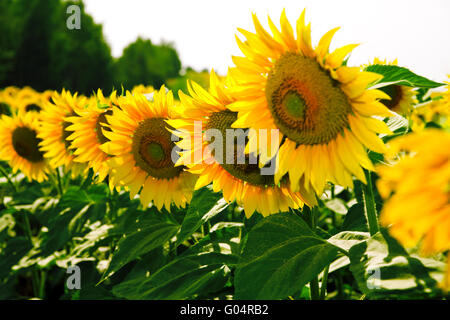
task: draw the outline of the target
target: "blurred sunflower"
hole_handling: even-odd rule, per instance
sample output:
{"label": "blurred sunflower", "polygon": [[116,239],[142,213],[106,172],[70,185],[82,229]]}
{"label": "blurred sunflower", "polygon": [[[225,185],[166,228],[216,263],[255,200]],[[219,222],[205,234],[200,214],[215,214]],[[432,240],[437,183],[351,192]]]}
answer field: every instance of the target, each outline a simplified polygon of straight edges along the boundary
{"label": "blurred sunflower", "polygon": [[[389,95],[390,99],[381,99],[380,102],[384,104],[388,109],[393,111],[403,116],[409,116],[414,108],[414,104],[417,104],[417,100],[415,98],[416,93],[414,88],[406,86],[393,84],[378,89],[382,91]],[[376,57],[371,65],[397,65],[398,63],[397,59],[389,63],[387,60],[381,60]]]}
{"label": "blurred sunflower", "polygon": [[74,149],[73,153],[75,162],[87,163],[89,168],[93,169],[94,173],[98,174],[98,182],[103,181],[109,172],[109,167],[106,161],[111,158],[106,153],[101,150],[100,146],[110,140],[103,135],[103,130],[110,131],[109,127],[106,126],[107,123],[106,118],[107,115],[112,115],[112,105],[117,103],[117,99],[115,91],[106,99],[99,88],[97,95],[90,98],[88,105],[84,108],[74,108],[76,116],[68,117],[67,122],[71,123],[65,130],[72,132],[67,138],[71,143],[71,147]]}
{"label": "blurred sunflower", "polygon": [[[380,223],[390,227],[391,234],[407,247],[415,246],[420,242],[423,253],[428,254],[450,251],[450,133],[442,130],[428,129],[418,133],[414,133],[390,141],[390,152],[394,155],[401,151],[406,154],[391,166],[379,166],[378,171],[380,178],[376,183],[381,196],[387,200],[384,205],[380,217]],[[450,266],[447,265],[448,271],[444,286],[450,290]]]}
{"label": "blurred sunflower", "polygon": [[152,86],[146,86],[141,84],[139,85],[134,86],[132,90],[131,91],[132,94],[148,94],[154,92],[154,87]]}
{"label": "blurred sunflower", "polygon": [[29,180],[33,179],[39,182],[44,181],[47,177],[48,170],[47,163],[43,155],[38,146],[41,140],[37,136],[39,125],[39,119],[33,114],[21,114],[13,114],[11,117],[4,115],[0,118],[0,160],[8,161],[14,173],[19,170],[25,174]]}
{"label": "blurred sunflower", "polygon": [[74,162],[74,156],[71,147],[71,142],[67,138],[73,133],[67,129],[72,123],[68,121],[69,117],[77,116],[77,111],[85,108],[88,104],[88,100],[85,96],[72,95],[70,92],[63,89],[61,93],[55,92],[52,98],[52,102],[48,102],[44,105],[44,109],[39,113],[43,124],[37,137],[42,140],[39,145],[44,153],[44,157],[49,158],[49,164],[54,168],[64,166],[66,170],[72,170],[73,175],[80,173],[86,166]]}
{"label": "blurred sunflower", "polygon": [[[433,125],[437,125],[446,128],[450,128],[450,82],[444,82],[447,84],[444,92],[432,92],[430,96],[431,100],[427,102],[420,105],[416,106],[411,115],[411,129],[416,132],[421,131],[429,124]],[[447,76],[450,78],[450,75]]]}
{"label": "blurred sunflower", "polygon": [[12,86],[8,87],[7,87],[0,91],[0,116],[4,114],[10,116],[17,111],[17,104],[18,100],[16,99],[17,93],[19,90],[19,88]]}
{"label": "blurred sunflower", "polygon": [[25,86],[16,91],[15,95],[15,99],[16,98],[20,100],[29,98],[34,96],[38,93],[34,89],[28,86]]}
{"label": "blurred sunflower", "polygon": [[[236,67],[231,69],[230,73],[237,83],[232,92],[237,101],[227,106],[230,110],[238,112],[238,118],[232,127],[239,128],[270,129],[280,129],[279,141],[267,141],[281,146],[276,155],[270,152],[261,160],[264,164],[273,156],[279,156],[279,167],[274,175],[277,184],[288,172],[292,190],[298,190],[303,185],[306,190],[314,190],[320,196],[327,181],[347,187],[353,187],[352,174],[362,181],[367,182],[362,168],[374,170],[365,148],[381,153],[387,151],[383,142],[376,133],[391,133],[385,123],[372,117],[393,115],[378,99],[391,99],[385,92],[366,88],[383,77],[379,74],[361,71],[359,67],[348,67],[344,65],[344,58],[358,45],[350,44],[329,53],[329,45],[334,34],[339,28],[332,29],[323,36],[314,50],[311,44],[311,24],[305,25],[305,11],[297,21],[297,39],[283,9],[280,32],[269,17],[269,24],[273,37],[263,28],[255,15],[253,17],[256,33],[238,29],[246,38],[245,43],[237,37],[237,42],[245,57],[232,57]],[[249,136],[248,152],[263,154],[260,151],[268,146],[263,144],[258,147],[257,134]]]}
{"label": "blurred sunflower", "polygon": [[[194,188],[198,189],[211,183],[215,192],[222,191],[225,200],[229,202],[234,201],[243,207],[247,217],[251,216],[255,210],[266,216],[278,212],[287,211],[291,208],[300,208],[306,203],[311,206],[316,203],[314,194],[308,193],[302,188],[303,193],[291,192],[283,180],[280,187],[275,184],[273,175],[262,175],[256,159],[255,163],[251,163],[248,155],[245,155],[245,145],[241,145],[234,140],[226,142],[227,130],[232,129],[232,124],[237,120],[237,113],[227,109],[227,105],[234,101],[224,85],[212,71],[210,77],[210,84],[209,91],[204,90],[201,86],[194,82],[188,83],[189,96],[180,91],[182,119],[168,120],[168,124],[176,129],[172,132],[182,140],[175,144],[182,150],[176,165],[185,165],[189,167],[189,171],[200,176]],[[223,156],[224,152],[220,155],[208,140],[207,133],[198,129],[199,125],[206,130],[218,130],[222,138],[222,150],[227,153],[231,161],[224,161]],[[240,140],[239,134],[246,135],[242,130],[235,139]],[[242,160],[238,161],[239,156]]]}
{"label": "blurred sunflower", "polygon": [[38,112],[38,113],[44,108],[44,104],[50,101],[48,97],[48,92],[45,93],[45,94],[37,92],[30,91],[30,93],[26,95],[23,96],[23,98],[17,99],[17,107],[20,112]]}
{"label": "blurred sunflower", "polygon": [[175,167],[172,158],[172,151],[175,146],[165,120],[176,116],[173,108],[174,104],[172,91],[166,92],[164,85],[160,90],[154,92],[153,101],[149,101],[144,95],[127,92],[126,96],[118,97],[118,106],[113,107],[113,115],[105,115],[111,131],[103,129],[103,135],[110,140],[101,146],[101,150],[113,157],[107,162],[111,167],[110,180],[111,184],[117,187],[123,186],[128,189],[132,199],[140,190],[140,200],[143,206],[147,207],[152,201],[159,210],[164,206],[169,211],[172,203],[179,207],[183,207],[190,202],[197,177],[180,167]]}

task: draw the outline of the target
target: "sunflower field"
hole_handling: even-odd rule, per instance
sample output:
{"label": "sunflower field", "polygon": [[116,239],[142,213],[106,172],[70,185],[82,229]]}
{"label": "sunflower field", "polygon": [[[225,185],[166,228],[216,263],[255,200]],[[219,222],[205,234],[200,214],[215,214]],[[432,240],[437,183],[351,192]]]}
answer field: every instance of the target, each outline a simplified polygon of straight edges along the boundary
{"label": "sunflower field", "polygon": [[338,28],[332,29],[318,39],[311,39],[311,25],[302,11],[297,21],[289,22],[283,10],[278,24],[269,18],[267,28],[253,13],[254,30],[240,29],[236,40],[242,54],[235,56],[227,74],[221,76],[212,69],[200,80],[184,76],[181,90],[174,91],[166,84],[155,88],[146,84],[109,92],[99,89],[89,95],[65,89],[41,91],[27,86],[0,88],[0,299],[22,299],[237,300],[308,300],[449,299],[450,285],[450,81],[436,82],[421,76],[394,59],[369,57],[366,65],[347,65],[349,55],[357,45],[347,43],[332,51],[329,46]]}

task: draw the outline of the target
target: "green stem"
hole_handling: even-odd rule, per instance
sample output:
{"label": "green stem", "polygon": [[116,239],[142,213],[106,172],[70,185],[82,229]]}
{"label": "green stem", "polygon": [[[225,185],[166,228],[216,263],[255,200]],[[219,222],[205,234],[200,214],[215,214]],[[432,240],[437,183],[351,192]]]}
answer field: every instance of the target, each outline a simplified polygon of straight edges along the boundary
{"label": "green stem", "polygon": [[38,297],[41,299],[44,299],[45,297],[45,288],[46,274],[45,270],[41,270],[41,276],[39,289],[39,293]]}
{"label": "green stem", "polygon": [[365,213],[368,225],[369,232],[371,236],[377,233],[379,230],[378,220],[376,206],[373,189],[371,177],[371,173],[364,169],[367,182],[366,186],[363,183],[363,196],[365,209]]}
{"label": "green stem", "polygon": [[5,178],[6,178],[8,183],[15,194],[17,192],[17,188],[5,170],[0,166],[0,171]]}
{"label": "green stem", "polygon": [[[315,276],[310,282],[310,292],[311,300],[317,300],[320,298],[319,287],[318,276]],[[310,219],[311,223],[311,229],[314,231],[316,229],[317,225],[318,211],[318,207],[316,206],[312,208],[311,213]]]}
{"label": "green stem", "polygon": [[[31,227],[30,222],[28,217],[28,213],[24,212],[23,214],[24,218],[24,222],[25,230],[27,237],[32,247],[34,247],[34,243],[33,241]],[[34,295],[37,297],[40,297],[39,277],[37,273],[37,270],[32,270],[32,283]]]}
{"label": "green stem", "polygon": [[313,278],[310,283],[310,290],[311,300],[318,300],[320,299],[319,286],[318,280],[317,276]]}
{"label": "green stem", "polygon": [[108,186],[110,208],[110,218],[111,222],[115,222],[117,218],[117,211],[115,199],[115,193],[116,193],[115,189],[111,190]]}
{"label": "green stem", "polygon": [[320,300],[324,300],[326,295],[327,283],[328,281],[329,265],[325,268],[324,273],[322,279],[322,284],[320,292]]}
{"label": "green stem", "polygon": [[343,281],[343,276],[342,278],[341,270],[337,270],[336,275],[337,275],[336,280],[336,285],[338,293],[337,298],[340,299],[344,299]]}
{"label": "green stem", "polygon": [[61,196],[63,195],[63,191],[61,177],[60,173],[59,168],[55,168],[57,169],[54,171],[56,171],[58,191],[59,195]]}

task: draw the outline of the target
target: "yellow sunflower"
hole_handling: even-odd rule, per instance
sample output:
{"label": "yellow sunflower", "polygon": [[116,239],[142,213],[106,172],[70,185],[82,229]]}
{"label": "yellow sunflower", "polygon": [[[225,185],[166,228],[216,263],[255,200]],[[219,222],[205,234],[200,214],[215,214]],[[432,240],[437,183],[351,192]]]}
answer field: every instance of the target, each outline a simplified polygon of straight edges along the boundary
{"label": "yellow sunflower", "polygon": [[[389,166],[379,166],[378,171],[380,178],[377,182],[377,186],[382,197],[387,199],[380,216],[380,223],[390,227],[391,234],[407,247],[411,247],[420,242],[422,251],[427,254],[450,251],[450,133],[442,130],[428,129],[418,133],[414,133],[393,140],[390,144],[390,151],[394,155],[400,151],[408,153]],[[445,287],[450,289],[450,266],[448,270]]]}
{"label": "yellow sunflower", "polygon": [[47,162],[38,147],[40,140],[37,136],[39,129],[39,120],[34,114],[30,113],[26,114],[21,113],[18,115],[14,113],[11,117],[4,115],[0,117],[0,160],[8,161],[14,173],[20,170],[30,180],[34,179],[39,182],[44,181],[47,177],[48,169]]}
{"label": "yellow sunflower", "polygon": [[98,174],[98,182],[103,181],[110,171],[107,162],[110,158],[106,153],[101,150],[100,146],[109,141],[103,134],[103,130],[110,130],[106,125],[106,115],[112,115],[112,105],[117,103],[117,99],[115,91],[106,99],[99,88],[96,96],[91,98],[87,107],[74,109],[76,116],[70,117],[66,119],[70,124],[65,130],[72,132],[66,139],[72,142],[70,147],[74,149],[73,153],[75,162],[87,163],[89,167],[93,169],[94,173]]}
{"label": "yellow sunflower", "polygon": [[12,86],[10,86],[0,91],[0,116],[4,114],[7,115],[11,115],[17,111],[17,107],[18,99],[16,99],[17,93],[19,92],[19,88]]}
{"label": "yellow sunflower", "polygon": [[[238,112],[238,118],[232,127],[239,128],[254,128],[256,132],[261,129],[280,129],[279,141],[268,141],[270,146],[273,142],[280,147],[277,154],[279,166],[275,174],[276,184],[288,173],[292,190],[298,190],[303,185],[306,190],[314,190],[320,196],[327,181],[347,187],[353,187],[352,174],[365,183],[365,177],[362,167],[373,171],[373,166],[367,155],[366,148],[383,154],[386,150],[383,142],[376,133],[391,133],[386,124],[372,116],[389,116],[393,114],[377,99],[390,99],[387,94],[379,90],[366,88],[383,77],[378,74],[361,71],[359,67],[348,67],[343,65],[345,57],[358,45],[351,44],[340,48],[331,53],[328,52],[331,40],[338,27],[324,34],[315,50],[311,44],[311,24],[305,25],[305,10],[297,21],[297,38],[295,35],[283,9],[280,32],[269,17],[269,24],[273,37],[263,28],[255,15],[253,17],[256,33],[238,29],[247,39],[243,42],[237,36],[237,42],[245,57],[232,57],[236,67],[231,69],[230,73],[237,83],[232,93],[237,101],[227,106],[230,110]],[[261,149],[268,148],[265,144],[258,145],[257,134],[249,136],[248,152],[262,154]],[[267,156],[260,160],[264,163],[274,154],[267,151]]]}
{"label": "yellow sunflower", "polygon": [[[384,104],[388,109],[393,111],[403,116],[409,116],[413,109],[415,104],[417,104],[417,100],[415,98],[416,93],[414,88],[406,86],[393,84],[378,89],[382,91],[389,95],[390,99],[381,99],[380,102]],[[380,60],[379,58],[375,58],[372,65],[378,64],[379,65],[398,65],[397,59],[389,63],[387,60]]]}
{"label": "yellow sunflower", "polygon": [[[247,217],[251,216],[255,210],[266,216],[271,214],[301,207],[306,203],[311,206],[316,202],[314,194],[308,193],[302,188],[303,193],[295,193],[290,191],[285,180],[279,185],[275,184],[273,174],[263,175],[256,161],[251,163],[249,156],[245,156],[245,145],[236,143],[234,136],[228,140],[229,132],[237,118],[237,113],[229,110],[227,106],[235,101],[228,92],[224,84],[220,82],[215,73],[211,71],[209,91],[207,91],[195,82],[188,82],[189,97],[180,90],[181,107],[182,119],[168,120],[168,124],[177,129],[172,132],[182,140],[176,143],[180,149],[180,157],[176,164],[188,166],[190,172],[200,175],[195,187],[197,189],[212,183],[214,192],[222,191],[225,200],[229,202],[236,201],[238,205],[243,206]],[[223,151],[219,152],[211,143],[212,138],[208,137],[208,132],[215,132],[222,136],[222,142],[218,147]],[[245,130],[235,130],[236,139],[245,138]],[[241,155],[241,161],[237,160]]]}
{"label": "yellow sunflower", "polygon": [[71,170],[74,175],[78,174],[85,166],[80,164],[74,163],[74,156],[71,147],[71,143],[68,139],[72,132],[66,129],[72,124],[67,119],[77,115],[77,111],[85,108],[88,103],[88,99],[84,96],[72,95],[70,92],[63,89],[61,93],[55,92],[52,98],[52,102],[47,102],[40,114],[42,122],[42,126],[38,135],[41,140],[40,145],[41,149],[44,153],[44,157],[49,158],[49,164],[54,168],[64,166],[66,170]]}
{"label": "yellow sunflower", "polygon": [[129,190],[131,199],[140,191],[140,200],[143,206],[147,207],[151,201],[160,210],[163,206],[169,211],[172,203],[179,207],[184,207],[191,199],[197,177],[180,167],[175,167],[172,158],[172,153],[175,146],[165,120],[176,116],[173,108],[174,104],[172,91],[166,92],[164,85],[160,90],[154,92],[153,100],[149,101],[144,95],[127,92],[126,96],[118,97],[118,106],[113,107],[113,115],[105,115],[110,131],[103,129],[103,135],[110,140],[101,146],[101,150],[113,157],[107,162],[111,167],[110,182],[117,187],[124,187]]}

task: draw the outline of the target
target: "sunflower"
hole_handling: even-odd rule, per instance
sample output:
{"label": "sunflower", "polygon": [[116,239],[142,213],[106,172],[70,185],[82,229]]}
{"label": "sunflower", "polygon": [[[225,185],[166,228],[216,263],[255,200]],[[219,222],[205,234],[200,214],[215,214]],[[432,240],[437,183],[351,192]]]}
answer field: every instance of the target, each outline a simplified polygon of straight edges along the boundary
{"label": "sunflower", "polygon": [[[285,174],[289,175],[291,188],[298,191],[302,184],[308,190],[312,189],[320,195],[328,181],[347,187],[353,187],[352,174],[365,183],[365,177],[362,167],[373,171],[373,166],[364,147],[383,154],[386,150],[385,145],[376,133],[391,133],[385,123],[372,116],[389,116],[393,114],[377,99],[391,99],[385,92],[366,88],[383,77],[379,74],[361,71],[359,67],[344,67],[344,59],[357,45],[349,44],[330,53],[328,51],[331,40],[338,27],[324,34],[315,50],[311,44],[311,24],[305,25],[304,10],[297,22],[297,39],[283,9],[280,32],[269,17],[269,24],[273,37],[263,28],[255,15],[253,17],[256,33],[238,29],[247,39],[243,41],[236,37],[238,45],[245,57],[232,57],[236,67],[230,69],[230,73],[237,83],[232,92],[237,101],[227,106],[230,110],[238,112],[238,118],[232,127],[239,128],[253,128],[255,133],[261,129],[278,129],[280,133],[278,141],[267,141],[280,147],[276,153],[267,152],[267,156],[260,160],[264,163],[274,156],[279,157],[279,165],[275,174],[275,183],[279,182]],[[257,133],[249,136],[248,152],[262,154],[262,150],[267,149],[267,144],[258,145]]]}
{"label": "sunflower", "polygon": [[[188,166],[190,172],[200,175],[195,187],[197,190],[211,183],[215,192],[222,190],[224,199],[229,202],[236,201],[238,205],[243,206],[247,217],[251,216],[254,211],[258,211],[265,216],[270,214],[295,208],[303,207],[304,203],[311,205],[316,204],[314,194],[309,194],[303,190],[304,194],[291,192],[284,180],[279,186],[275,184],[273,174],[263,175],[256,161],[251,162],[249,156],[245,156],[245,145],[237,143],[235,139],[245,138],[246,133],[242,130],[234,130],[235,137],[227,141],[228,133],[237,118],[237,112],[230,111],[227,106],[235,101],[213,71],[210,76],[210,86],[208,92],[193,81],[187,83],[190,96],[186,95],[180,90],[181,107],[182,119],[168,120],[169,125],[176,129],[173,133],[182,139],[176,143],[180,149],[180,157],[176,164]],[[212,132],[215,130],[223,138],[221,146],[222,152],[218,152],[209,141],[208,132]],[[230,161],[223,160],[225,150]],[[237,160],[241,156],[241,161]]]}
{"label": "sunflower", "polygon": [[[411,134],[392,140],[390,150],[394,155],[401,151],[406,154],[390,166],[379,166],[378,171],[380,178],[377,182],[377,186],[382,197],[387,199],[380,216],[380,221],[383,225],[390,226],[390,233],[407,247],[411,247],[420,242],[423,253],[427,254],[450,251],[450,133],[442,130],[432,129],[427,129],[421,132]],[[450,274],[447,274],[446,287],[450,289]],[[450,273],[450,266],[447,267]]]}
{"label": "sunflower", "polygon": [[154,92],[154,87],[152,86],[146,86],[141,84],[139,85],[134,86],[132,90],[131,91],[132,94],[148,94]]}
{"label": "sunflower", "polygon": [[77,115],[77,111],[85,108],[88,103],[88,99],[83,96],[73,95],[68,91],[64,90],[60,93],[55,92],[52,98],[52,102],[47,102],[40,114],[42,125],[38,137],[42,140],[39,145],[44,153],[44,157],[49,158],[49,164],[54,168],[64,166],[66,170],[72,170],[72,174],[75,175],[84,169],[84,165],[74,163],[74,156],[71,147],[71,142],[67,138],[73,133],[67,129],[72,123],[68,121],[68,118],[72,118]]}
{"label": "sunflower", "polygon": [[5,115],[1,116],[0,121],[0,160],[8,161],[14,173],[19,170],[24,173],[30,181],[33,179],[39,182],[45,181],[48,171],[47,162],[39,148],[40,139],[36,136],[39,130],[39,120],[33,113],[25,114],[14,114],[10,117]]}
{"label": "sunflower", "polygon": [[[407,86],[394,84],[378,88],[382,91],[389,95],[390,99],[381,99],[380,102],[384,104],[388,109],[397,113],[403,116],[410,116],[411,113],[417,101],[415,98],[416,93],[415,89]],[[389,62],[385,59],[386,60],[381,60],[376,57],[371,65],[397,65],[398,63],[397,58],[393,61]]]}
{"label": "sunflower", "polygon": [[154,92],[153,101],[149,101],[144,95],[127,92],[126,96],[118,97],[118,106],[113,107],[113,115],[105,115],[110,130],[103,129],[103,135],[110,140],[101,146],[101,150],[112,157],[108,162],[111,168],[110,181],[114,186],[129,189],[131,199],[140,191],[140,200],[143,206],[147,207],[152,201],[159,210],[164,206],[169,211],[172,203],[179,207],[183,207],[190,202],[197,177],[180,167],[175,167],[172,158],[172,151],[175,146],[165,120],[176,116],[173,108],[174,104],[172,91],[166,92],[164,85],[160,90]]}
{"label": "sunflower", "polygon": [[12,86],[8,87],[7,87],[1,91],[0,92],[0,116],[4,114],[7,115],[11,116],[12,114],[16,112],[18,99],[16,99],[17,93],[19,90],[19,88]]}
{"label": "sunflower", "polygon": [[44,93],[40,93],[33,90],[28,92],[27,94],[21,94],[22,98],[17,97],[17,107],[19,111],[24,112],[40,112],[44,108],[44,104],[50,101],[48,96],[52,94],[51,92],[47,91]]}
{"label": "sunflower", "polygon": [[430,96],[431,100],[426,102],[420,105],[416,106],[411,115],[411,129],[416,132],[424,130],[424,129],[428,124],[433,123],[445,128],[450,128],[450,82],[444,82],[447,84],[444,92],[432,92]]}
{"label": "sunflower", "polygon": [[91,98],[87,107],[74,109],[76,116],[70,117],[66,119],[70,124],[65,130],[72,132],[67,138],[71,142],[71,146],[74,150],[73,154],[75,162],[87,163],[89,168],[93,169],[94,173],[98,173],[98,182],[103,181],[109,172],[109,167],[107,162],[110,158],[106,153],[101,150],[100,146],[110,140],[103,135],[103,130],[110,130],[106,125],[106,115],[112,115],[112,105],[117,102],[116,92],[115,91],[106,99],[99,88],[96,96]]}

